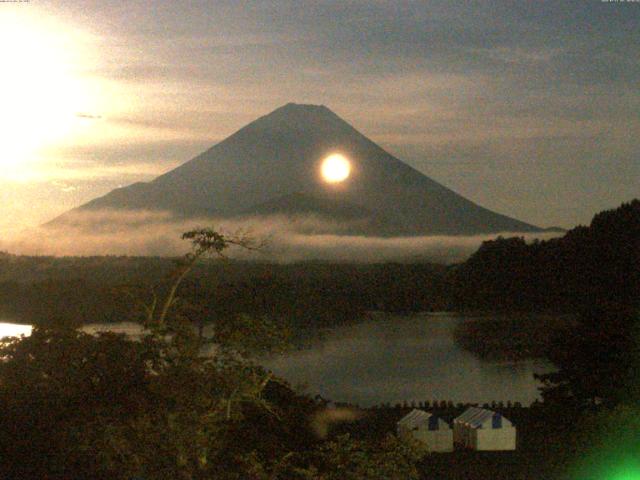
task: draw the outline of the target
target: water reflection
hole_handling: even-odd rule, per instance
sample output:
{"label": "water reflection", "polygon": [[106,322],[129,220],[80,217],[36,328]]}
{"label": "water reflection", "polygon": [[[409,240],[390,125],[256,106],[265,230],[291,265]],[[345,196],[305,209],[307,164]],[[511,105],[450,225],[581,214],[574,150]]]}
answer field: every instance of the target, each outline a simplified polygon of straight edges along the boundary
{"label": "water reflection", "polygon": [[9,337],[17,337],[23,335],[27,336],[31,335],[32,330],[32,326],[30,325],[17,324],[13,323],[0,322],[0,338]]}
{"label": "water reflection", "polygon": [[532,373],[550,370],[550,364],[539,360],[512,362],[486,362],[459,348],[453,341],[453,328],[465,318],[453,315],[393,317],[379,315],[371,320],[360,324],[332,329],[324,338],[305,350],[266,359],[264,364],[294,384],[309,385],[308,392],[337,400],[369,405],[385,402],[448,400],[463,402],[517,401],[527,404],[538,398],[537,386]]}

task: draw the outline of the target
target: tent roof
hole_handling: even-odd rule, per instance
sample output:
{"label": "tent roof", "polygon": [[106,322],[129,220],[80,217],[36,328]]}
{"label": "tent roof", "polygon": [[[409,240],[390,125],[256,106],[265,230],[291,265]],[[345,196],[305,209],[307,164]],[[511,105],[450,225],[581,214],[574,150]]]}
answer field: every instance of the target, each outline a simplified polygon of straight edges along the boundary
{"label": "tent roof", "polygon": [[[454,419],[454,423],[462,423],[470,425],[473,428],[478,428],[492,421],[493,416],[498,413],[491,410],[474,407],[469,407],[466,411],[456,418]],[[510,426],[512,424],[509,420],[502,416],[502,420],[506,426]]]}
{"label": "tent roof", "polygon": [[[403,426],[409,429],[412,429],[426,424],[427,425],[429,424],[429,420],[433,415],[430,413],[418,409],[414,409],[397,422],[399,426]],[[443,419],[437,418],[439,428],[449,428],[449,426]]]}

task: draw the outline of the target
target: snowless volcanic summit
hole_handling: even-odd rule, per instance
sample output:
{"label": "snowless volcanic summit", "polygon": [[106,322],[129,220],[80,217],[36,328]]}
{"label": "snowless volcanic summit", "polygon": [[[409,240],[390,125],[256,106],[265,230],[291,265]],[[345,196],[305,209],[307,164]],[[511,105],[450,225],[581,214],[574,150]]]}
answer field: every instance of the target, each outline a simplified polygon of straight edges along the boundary
{"label": "snowless volcanic summit", "polygon": [[[114,190],[77,208],[75,212],[111,210],[136,210],[169,212],[179,218],[213,217],[220,218],[269,215],[295,216],[312,214],[344,226],[339,233],[387,236],[430,235],[465,235],[504,232],[524,232],[539,231],[537,227],[488,210],[462,197],[394,157],[324,106],[294,104],[290,103],[254,121],[191,160],[147,183],[138,183]],[[57,223],[69,218],[69,213],[51,222]]]}

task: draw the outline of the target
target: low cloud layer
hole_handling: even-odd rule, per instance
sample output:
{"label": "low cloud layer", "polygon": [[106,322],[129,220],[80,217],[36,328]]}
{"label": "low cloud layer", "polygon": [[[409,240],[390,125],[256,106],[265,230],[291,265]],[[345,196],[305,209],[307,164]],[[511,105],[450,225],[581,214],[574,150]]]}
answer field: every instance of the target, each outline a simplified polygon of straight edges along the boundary
{"label": "low cloud layer", "polygon": [[0,250],[18,254],[72,256],[108,255],[177,256],[186,253],[190,245],[181,239],[181,234],[197,227],[210,227],[228,234],[247,236],[267,244],[259,253],[236,249],[229,252],[230,257],[283,263],[310,260],[370,263],[388,261],[429,261],[441,263],[453,263],[464,260],[478,248],[483,241],[499,236],[523,236],[528,239],[538,238],[542,239],[557,235],[549,233],[525,234],[514,232],[503,232],[499,234],[467,236],[444,236],[384,237],[341,235],[346,225],[311,216],[293,218],[280,216],[227,219],[214,218],[178,219],[167,212],[132,211],[128,212],[101,211],[97,212],[73,212],[54,225],[25,230],[0,243]]}

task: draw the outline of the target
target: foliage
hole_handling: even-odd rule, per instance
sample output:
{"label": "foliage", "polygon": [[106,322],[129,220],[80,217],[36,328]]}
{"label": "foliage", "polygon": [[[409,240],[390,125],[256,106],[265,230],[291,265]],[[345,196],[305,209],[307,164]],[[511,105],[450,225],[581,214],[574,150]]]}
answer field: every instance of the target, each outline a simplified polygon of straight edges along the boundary
{"label": "foliage", "polygon": [[451,285],[454,305],[470,309],[505,310],[548,310],[581,311],[596,300],[603,305],[615,304],[640,306],[640,205],[640,200],[636,199],[610,211],[605,211],[595,215],[589,227],[580,226],[566,233],[563,237],[527,244],[523,238],[501,238],[484,242],[478,251],[454,270],[448,280]]}
{"label": "foliage", "polygon": [[390,434],[381,442],[376,442],[355,439],[345,433],[323,444],[309,455],[309,460],[312,466],[304,472],[305,478],[311,478],[321,480],[410,480],[419,478],[416,464],[420,457],[419,448]]}
{"label": "foliage", "polygon": [[[3,413],[0,423],[0,444],[6,476],[12,473],[18,478],[50,477],[57,478],[131,478],[136,475],[145,478],[228,478],[241,464],[239,458],[259,448],[259,444],[243,442],[240,425],[257,411],[279,419],[281,409],[264,394],[268,384],[275,381],[272,376],[242,357],[222,350],[212,357],[203,357],[187,346],[189,341],[176,335],[167,340],[150,334],[138,342],[110,333],[94,336],[73,330],[35,328],[31,337],[9,342],[2,350],[4,360],[0,367],[0,397]],[[300,402],[308,409],[311,403]]]}
{"label": "foliage", "polygon": [[93,336],[73,330],[45,330],[36,328],[31,337],[10,342],[3,349],[4,360],[0,369],[0,404],[4,412],[0,422],[0,449],[3,459],[0,474],[5,478],[141,478],[152,479],[175,478],[195,479],[294,478],[411,478],[413,457],[406,448],[390,440],[377,446],[344,438],[321,443],[306,426],[317,406],[311,400],[299,396],[258,367],[239,359],[225,355],[206,359],[190,356],[182,346],[149,337],[138,343],[112,333]]}
{"label": "foliage", "polygon": [[611,406],[623,403],[629,404],[640,400],[640,378],[637,374],[640,363],[640,320],[637,309],[613,307],[605,308],[593,306],[589,311],[582,314],[577,325],[572,330],[571,335],[557,337],[555,342],[549,348],[548,357],[558,369],[556,372],[535,376],[543,383],[542,394],[546,402],[581,408],[595,406],[601,404]]}
{"label": "foliage", "polygon": [[280,348],[284,337],[270,317],[238,316],[235,323],[215,325],[211,337],[194,328],[188,304],[177,295],[178,288],[198,259],[208,254],[221,255],[229,245],[250,246],[242,240],[224,236],[212,230],[198,230],[185,235],[194,247],[175,272],[161,295],[154,291],[151,302],[141,304],[147,330],[138,341],[113,332],[90,335],[63,324],[49,328],[36,327],[30,337],[4,341],[0,351],[0,448],[0,474],[1,478],[98,479],[225,479],[353,478],[415,478],[410,450],[391,438],[380,444],[365,443],[345,437],[324,441],[316,437],[307,426],[319,406],[309,398],[295,394],[284,382],[255,364],[251,356],[257,349]]}
{"label": "foliage", "polygon": [[[261,255],[253,262],[236,261],[231,258],[221,263],[207,258],[196,263],[177,289],[181,312],[196,324],[233,320],[242,313],[257,318],[267,315],[271,320],[285,323],[300,340],[320,329],[361,320],[371,309],[402,313],[447,309],[443,282],[445,267],[426,264],[342,264],[308,263],[282,264],[267,263]],[[13,257],[5,262],[0,259],[0,309],[0,317],[43,326],[49,326],[63,323],[75,326],[85,323],[105,323],[125,320],[143,322],[148,314],[145,309],[153,303],[153,295],[164,299],[170,282],[158,282],[158,278],[170,278],[175,266],[173,259],[124,257],[67,258]]]}

